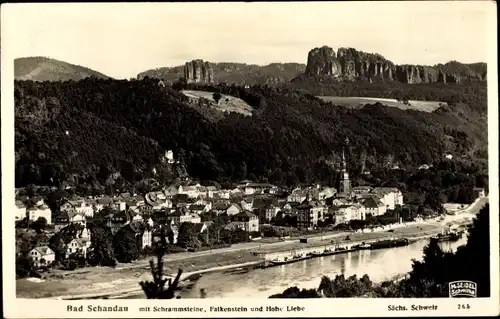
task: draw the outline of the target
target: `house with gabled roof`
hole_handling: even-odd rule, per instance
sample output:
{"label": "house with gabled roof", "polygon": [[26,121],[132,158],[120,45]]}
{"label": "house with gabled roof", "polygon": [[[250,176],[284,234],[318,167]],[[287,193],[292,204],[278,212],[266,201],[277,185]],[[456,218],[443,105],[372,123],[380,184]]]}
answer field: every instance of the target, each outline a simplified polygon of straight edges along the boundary
{"label": "house with gabled roof", "polygon": [[47,266],[55,262],[55,253],[51,248],[46,245],[42,245],[44,246],[38,246],[32,249],[29,254],[33,262],[34,266],[38,268],[43,266]]}
{"label": "house with gabled roof", "polygon": [[88,217],[92,217],[94,215],[94,211],[93,202],[85,199],[80,199],[76,200],[69,200],[62,205],[61,205],[60,209],[61,213],[63,211],[67,211],[74,210],[79,213],[83,213],[84,215]]}
{"label": "house with gabled roof", "polygon": [[254,232],[259,231],[259,220],[257,216],[252,213],[248,211],[242,211],[237,214],[231,216],[231,224],[232,224],[248,232]]}
{"label": "house with gabled roof", "polygon": [[364,207],[366,214],[369,214],[373,216],[377,216],[382,215],[386,213],[387,207],[380,199],[379,197],[375,196],[371,196],[367,198],[362,202],[362,206]]}
{"label": "house with gabled roof", "polygon": [[91,244],[90,240],[86,238],[74,238],[74,239],[70,241],[66,247],[66,257],[67,257],[73,253],[78,253],[76,252],[81,251],[84,257],[86,258],[87,254],[87,252]]}
{"label": "house with gabled roof", "polygon": [[152,229],[146,224],[140,221],[133,221],[121,227],[121,230],[130,231],[134,235],[136,239],[137,245],[143,249],[147,247],[152,247],[152,241],[153,235]]}
{"label": "house with gabled roof", "polygon": [[71,224],[78,224],[84,227],[86,227],[86,218],[85,214],[80,212],[76,212],[76,210],[67,210],[65,211],[61,211],[54,219],[54,224],[55,230],[56,232],[63,228],[67,227]]}
{"label": "house with gabled roof", "polygon": [[242,211],[244,209],[238,204],[232,204],[226,211],[226,213],[230,216],[235,215]]}
{"label": "house with gabled roof", "polygon": [[290,203],[302,203],[307,197],[307,190],[303,190],[299,188],[295,189],[294,189],[291,194],[287,197],[287,202]]}
{"label": "house with gabled roof", "polygon": [[240,202],[240,206],[245,210],[251,211],[253,207],[253,203],[254,199],[253,197],[247,197]]}
{"label": "house with gabled roof", "polygon": [[169,186],[164,190],[165,197],[167,198],[171,198],[175,196],[175,195],[182,194],[183,192],[183,185],[173,184]]}
{"label": "house with gabled roof", "polygon": [[209,198],[213,198],[218,195],[219,191],[217,188],[218,187],[212,186],[208,186],[206,187],[207,191],[207,197]]}

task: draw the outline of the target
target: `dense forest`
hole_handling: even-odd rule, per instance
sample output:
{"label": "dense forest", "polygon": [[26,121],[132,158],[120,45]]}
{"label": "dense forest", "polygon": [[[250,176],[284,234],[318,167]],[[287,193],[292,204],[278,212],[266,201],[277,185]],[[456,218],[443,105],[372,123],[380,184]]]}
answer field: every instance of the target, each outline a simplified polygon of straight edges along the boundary
{"label": "dense forest", "polygon": [[[358,109],[350,109],[324,102],[314,97],[311,91],[303,88],[255,86],[248,88],[236,86],[199,86],[176,82],[173,86],[161,87],[156,79],[146,78],[142,80],[119,80],[88,78],[80,81],[49,82],[15,81],[15,109],[16,187],[22,187],[30,184],[55,186],[68,185],[85,185],[89,189],[100,189],[108,184],[119,183],[130,187],[146,179],[155,179],[161,184],[166,182],[159,173],[164,166],[160,158],[170,148],[186,168],[190,176],[201,181],[227,182],[248,179],[289,185],[314,182],[333,183],[345,137],[350,141],[347,151],[350,170],[354,180],[361,179],[364,170],[383,170],[388,164],[407,168],[440,162],[447,153],[453,154],[454,158],[468,164],[475,163],[477,172],[487,167],[487,155],[486,86],[481,84],[440,86],[418,85],[399,85],[390,94],[401,91],[414,98],[445,101],[449,104],[430,113],[386,107],[378,103]],[[215,124],[187,104],[187,99],[178,89],[199,89],[237,96],[254,107],[253,116],[247,117],[231,112]],[[344,83],[329,88],[339,94],[382,96],[388,88],[352,83]]]}

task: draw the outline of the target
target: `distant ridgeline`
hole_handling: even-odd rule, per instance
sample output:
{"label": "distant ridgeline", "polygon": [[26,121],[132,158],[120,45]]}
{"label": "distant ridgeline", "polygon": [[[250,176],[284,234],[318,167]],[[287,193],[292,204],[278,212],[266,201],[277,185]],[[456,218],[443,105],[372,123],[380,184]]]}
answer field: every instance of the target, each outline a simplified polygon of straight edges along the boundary
{"label": "distant ridgeline", "polygon": [[289,185],[313,182],[334,183],[343,143],[347,135],[350,141],[348,169],[354,181],[361,175],[363,169],[371,170],[389,165],[404,167],[428,164],[441,160],[445,154],[476,163],[487,159],[485,107],[486,99],[482,84],[467,86],[463,84],[445,85],[437,90],[430,86],[418,84],[411,90],[418,90],[422,95],[437,94],[437,100],[456,99],[432,113],[406,111],[377,104],[358,109],[349,109],[324,102],[308,94],[282,87],[275,88],[262,86],[232,86],[185,84],[188,89],[202,89],[240,97],[254,109],[254,115],[250,117],[232,113],[217,122],[211,122],[195,109],[189,107],[186,96],[168,86],[164,87],[155,79],[125,81],[121,80],[87,78],[77,82],[49,82],[15,81],[15,114],[16,186],[36,185],[83,185],[94,188],[117,187],[139,183],[145,180],[160,184],[172,178],[172,173],[162,162],[166,150],[172,150],[194,179],[224,182],[248,179]]}
{"label": "distant ridgeline", "polygon": [[[307,65],[295,63],[273,63],[265,66],[251,65],[240,63],[212,63],[201,60],[195,60],[188,62],[184,66],[166,67],[150,70],[138,74],[137,78],[142,80],[145,76],[161,79],[171,84],[184,76],[190,83],[224,83],[241,85],[245,84],[250,85],[258,84],[265,85],[281,85],[291,82],[309,82],[313,81],[326,82],[334,82],[357,81],[371,83],[377,83],[398,82],[408,84],[431,83],[444,83],[454,84],[467,82],[486,81],[486,63],[477,63],[465,64],[454,61],[433,66],[413,65],[397,65],[379,54],[367,53],[351,48],[339,48],[337,52],[327,45],[310,50],[307,59]],[[206,78],[201,74],[207,74]]]}
{"label": "distant ridgeline", "polygon": [[253,85],[257,84],[264,85],[274,85],[287,83],[292,79],[304,72],[305,68],[305,64],[291,63],[274,63],[264,66],[240,63],[212,63],[197,59],[187,63],[183,66],[165,67],[146,71],[137,75],[138,80],[147,77],[161,79],[169,83],[173,83],[181,78],[185,78],[190,83],[223,83],[241,85]]}

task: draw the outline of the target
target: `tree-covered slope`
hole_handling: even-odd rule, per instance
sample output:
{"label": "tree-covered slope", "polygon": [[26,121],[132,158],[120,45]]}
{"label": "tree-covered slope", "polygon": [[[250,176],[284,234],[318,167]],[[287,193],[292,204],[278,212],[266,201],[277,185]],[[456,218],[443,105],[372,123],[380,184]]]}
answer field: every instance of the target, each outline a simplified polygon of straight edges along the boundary
{"label": "tree-covered slope", "polygon": [[[485,124],[478,120],[478,107],[457,103],[433,113],[406,111],[377,104],[358,109],[349,109],[323,102],[311,95],[283,88],[272,88],[257,86],[247,89],[235,86],[202,87],[191,85],[187,89],[200,89],[234,95],[246,101],[256,110],[251,118],[232,113],[216,123],[212,123],[194,109],[187,106],[186,97],[169,87],[163,88],[153,79],[127,81],[89,79],[76,82],[48,82],[16,81],[16,185],[21,186],[29,184],[49,184],[59,182],[70,174],[80,177],[80,182],[102,182],[111,172],[119,172],[130,183],[154,176],[153,169],[166,149],[172,149],[184,162],[190,175],[201,180],[216,180],[221,182],[246,178],[271,182],[293,184],[300,182],[332,181],[343,142],[349,136],[349,164],[354,178],[361,173],[361,169],[385,165],[389,159],[402,166],[419,165],[441,159],[447,151],[458,156],[484,157],[485,135],[477,132]],[[62,175],[57,180],[53,179],[54,169]],[[459,112],[468,112],[470,119],[459,116]]]}

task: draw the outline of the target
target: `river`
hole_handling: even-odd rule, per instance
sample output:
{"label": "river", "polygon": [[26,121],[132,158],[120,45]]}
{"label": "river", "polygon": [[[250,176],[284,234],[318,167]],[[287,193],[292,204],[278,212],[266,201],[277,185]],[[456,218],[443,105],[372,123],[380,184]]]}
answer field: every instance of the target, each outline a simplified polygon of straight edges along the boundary
{"label": "river", "polygon": [[[200,289],[204,289],[206,293],[206,298],[267,298],[273,294],[280,293],[288,287],[296,286],[300,288],[318,288],[322,276],[326,275],[333,279],[338,273],[347,276],[355,274],[359,276],[368,275],[372,281],[377,282],[392,279],[399,275],[402,275],[411,271],[412,259],[421,260],[423,253],[423,249],[429,241],[421,240],[404,247],[376,250],[365,250],[310,259],[295,263],[262,269],[248,270],[231,270],[215,273],[205,274],[188,289],[185,289],[178,294],[183,298],[200,298]],[[465,236],[457,242],[444,242],[440,244],[443,251],[455,251],[460,246],[465,244],[467,240]],[[144,298],[144,295],[131,297],[134,298]]]}

